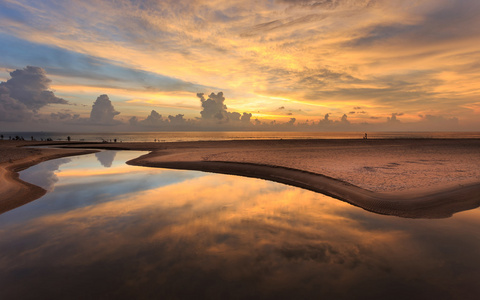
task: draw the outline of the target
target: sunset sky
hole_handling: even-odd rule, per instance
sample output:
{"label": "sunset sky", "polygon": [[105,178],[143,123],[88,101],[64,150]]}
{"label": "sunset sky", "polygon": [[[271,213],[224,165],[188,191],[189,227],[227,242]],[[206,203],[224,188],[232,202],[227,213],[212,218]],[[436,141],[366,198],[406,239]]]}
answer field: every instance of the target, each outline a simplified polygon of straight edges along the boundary
{"label": "sunset sky", "polygon": [[0,131],[29,130],[130,130],[228,130],[237,129],[260,130],[469,130],[480,131],[480,0],[420,0],[416,1],[358,0],[185,1],[83,0],[72,1],[0,0]]}

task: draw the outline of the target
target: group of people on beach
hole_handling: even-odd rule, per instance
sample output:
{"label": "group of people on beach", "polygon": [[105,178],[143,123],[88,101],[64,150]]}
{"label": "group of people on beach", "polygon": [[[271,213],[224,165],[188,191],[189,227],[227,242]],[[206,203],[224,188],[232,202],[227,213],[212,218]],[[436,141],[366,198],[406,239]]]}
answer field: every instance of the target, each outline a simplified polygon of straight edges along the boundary
{"label": "group of people on beach", "polygon": [[[8,137],[8,140],[15,141],[25,141],[25,138],[22,136],[17,135],[13,137],[11,136]],[[51,138],[41,138],[40,141],[53,141],[53,139]],[[1,135],[0,136],[0,140],[4,140],[5,136],[3,134]],[[32,135],[30,138],[31,141],[37,141]],[[70,141],[70,137],[67,137],[68,141]]]}

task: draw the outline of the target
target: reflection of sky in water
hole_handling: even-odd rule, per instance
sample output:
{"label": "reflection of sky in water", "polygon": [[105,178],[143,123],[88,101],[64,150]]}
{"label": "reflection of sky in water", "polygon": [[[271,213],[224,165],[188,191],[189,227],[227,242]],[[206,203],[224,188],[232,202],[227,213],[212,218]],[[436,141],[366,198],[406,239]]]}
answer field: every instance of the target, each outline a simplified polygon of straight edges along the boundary
{"label": "reflection of sky in water", "polygon": [[123,162],[137,156],[139,152],[117,152],[111,168],[104,168],[94,155],[72,158],[64,164],[52,163],[50,170],[59,169],[54,191],[38,200],[0,216],[0,299],[57,298],[92,298],[256,298],[393,299],[475,299],[480,291],[477,283],[480,273],[479,249],[480,209],[466,211],[444,220],[412,220],[376,215],[319,194],[262,180],[204,173],[125,166]]}

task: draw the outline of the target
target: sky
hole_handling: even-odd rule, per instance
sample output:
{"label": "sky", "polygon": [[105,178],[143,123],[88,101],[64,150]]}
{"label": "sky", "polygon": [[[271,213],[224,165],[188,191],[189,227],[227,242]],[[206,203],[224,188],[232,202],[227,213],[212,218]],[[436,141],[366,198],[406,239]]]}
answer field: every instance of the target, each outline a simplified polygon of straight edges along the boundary
{"label": "sky", "polygon": [[374,0],[330,0],[210,1],[59,0],[0,0],[0,131],[38,130],[93,131],[218,130],[379,131],[480,131],[480,0],[428,0],[406,1]]}

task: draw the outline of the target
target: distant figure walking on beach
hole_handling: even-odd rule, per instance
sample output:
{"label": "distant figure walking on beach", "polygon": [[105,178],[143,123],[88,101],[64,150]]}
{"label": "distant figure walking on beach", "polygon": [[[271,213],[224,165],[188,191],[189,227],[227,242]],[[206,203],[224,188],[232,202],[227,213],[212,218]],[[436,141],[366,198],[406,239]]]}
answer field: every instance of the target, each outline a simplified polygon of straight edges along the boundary
{"label": "distant figure walking on beach", "polygon": [[67,136],[68,143],[69,142],[71,141],[71,137],[69,136]]}
{"label": "distant figure walking on beach", "polygon": [[363,139],[368,139],[367,134],[368,133],[365,133]]}

